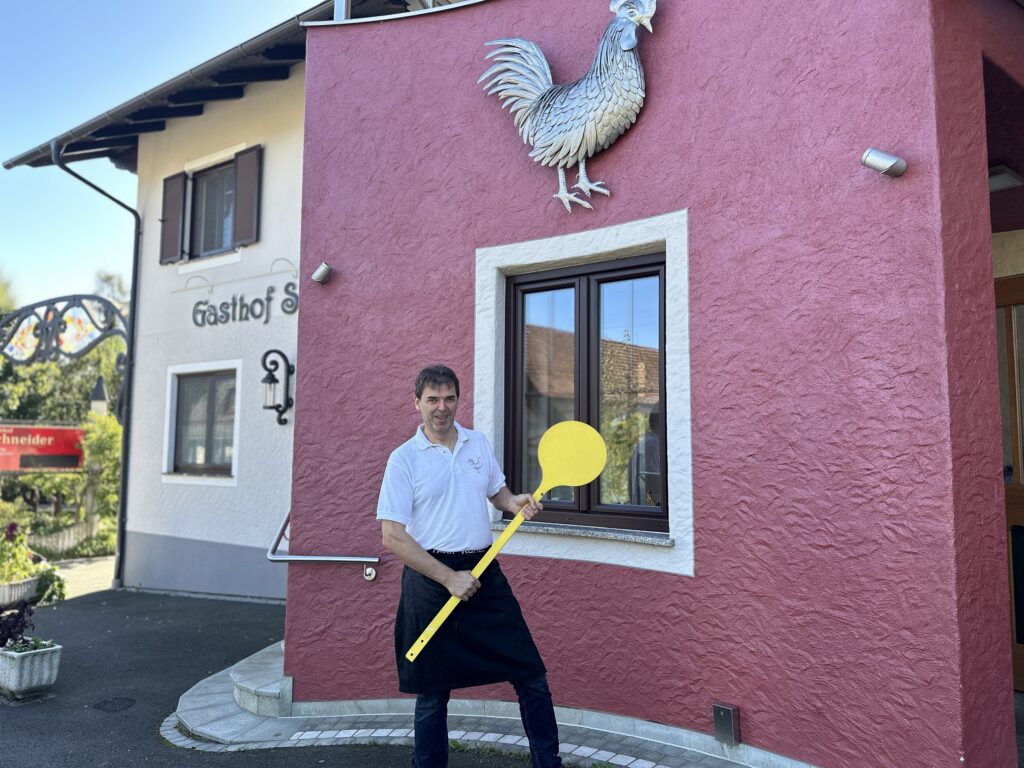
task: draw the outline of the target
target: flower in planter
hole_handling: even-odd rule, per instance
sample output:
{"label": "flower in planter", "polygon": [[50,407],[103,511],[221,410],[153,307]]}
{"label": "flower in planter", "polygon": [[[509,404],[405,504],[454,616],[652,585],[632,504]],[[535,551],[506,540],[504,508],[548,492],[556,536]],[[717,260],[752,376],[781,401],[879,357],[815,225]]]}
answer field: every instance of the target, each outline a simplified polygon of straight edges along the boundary
{"label": "flower in planter", "polygon": [[0,650],[19,653],[53,647],[55,645],[52,641],[31,637],[25,634],[33,628],[31,617],[34,610],[28,601],[22,601],[17,609],[4,615],[0,615]]}
{"label": "flower in planter", "polygon": [[22,601],[15,610],[0,614],[0,695],[18,700],[27,698],[54,685],[59,669],[62,646],[50,641],[25,635],[32,626],[31,616],[33,609],[29,601]]}

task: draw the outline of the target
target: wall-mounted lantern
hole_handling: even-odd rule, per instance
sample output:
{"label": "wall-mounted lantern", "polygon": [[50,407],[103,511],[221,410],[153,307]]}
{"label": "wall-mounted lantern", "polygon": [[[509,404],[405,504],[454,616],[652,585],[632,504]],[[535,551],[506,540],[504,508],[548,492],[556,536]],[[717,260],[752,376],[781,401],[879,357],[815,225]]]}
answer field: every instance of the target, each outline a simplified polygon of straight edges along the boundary
{"label": "wall-mounted lantern", "polygon": [[108,412],[108,406],[109,398],[105,383],[103,376],[99,376],[93,389],[90,396],[90,411],[105,416]]}
{"label": "wall-mounted lantern", "polygon": [[[295,371],[294,365],[290,363],[286,355],[281,350],[271,349],[264,353],[261,363],[266,373],[261,382],[264,387],[264,409],[276,411],[278,424],[285,425],[288,421],[283,415],[295,405],[290,393],[290,377]],[[283,362],[283,395],[279,398],[277,393],[278,379],[275,372],[282,368]],[[280,360],[269,358],[276,355]]]}

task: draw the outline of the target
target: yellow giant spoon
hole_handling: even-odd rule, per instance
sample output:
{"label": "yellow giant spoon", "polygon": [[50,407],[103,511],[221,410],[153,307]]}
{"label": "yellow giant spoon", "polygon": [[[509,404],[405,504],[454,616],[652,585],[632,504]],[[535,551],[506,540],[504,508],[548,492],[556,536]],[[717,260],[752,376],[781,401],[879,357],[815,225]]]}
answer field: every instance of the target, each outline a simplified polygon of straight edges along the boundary
{"label": "yellow giant spoon", "polygon": [[[591,482],[603,471],[607,458],[606,446],[599,433],[589,425],[576,421],[564,421],[550,427],[542,436],[538,448],[538,458],[542,473],[542,481],[532,496],[538,500],[547,492],[558,486],[580,486]],[[413,662],[460,602],[457,597],[452,596],[423,631],[406,654],[407,661]],[[472,575],[478,579],[522,523],[524,519],[521,509],[472,570]]]}

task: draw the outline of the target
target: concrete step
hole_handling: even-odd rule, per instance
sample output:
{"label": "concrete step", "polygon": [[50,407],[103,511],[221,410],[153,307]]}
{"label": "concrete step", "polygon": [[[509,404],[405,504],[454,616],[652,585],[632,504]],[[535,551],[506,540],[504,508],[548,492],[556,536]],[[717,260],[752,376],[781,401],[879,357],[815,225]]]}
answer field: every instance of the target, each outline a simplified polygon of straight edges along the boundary
{"label": "concrete step", "polygon": [[286,717],[291,715],[291,679],[283,675],[283,641],[272,645],[235,664],[228,672],[234,687],[233,693],[235,702],[243,709],[253,714],[266,717]]}

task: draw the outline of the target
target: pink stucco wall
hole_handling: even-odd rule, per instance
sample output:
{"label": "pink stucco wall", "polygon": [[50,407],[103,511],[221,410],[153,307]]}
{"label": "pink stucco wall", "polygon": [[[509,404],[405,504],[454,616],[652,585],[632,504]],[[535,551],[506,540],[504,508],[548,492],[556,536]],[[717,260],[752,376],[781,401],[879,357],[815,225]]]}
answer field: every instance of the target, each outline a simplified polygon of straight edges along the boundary
{"label": "pink stucco wall", "polygon": [[[610,17],[604,0],[494,0],[467,9],[384,23],[309,30],[302,273],[324,260],[337,270],[327,286],[306,285],[299,324],[292,551],[306,553],[380,553],[375,503],[386,456],[416,428],[410,381],[422,364],[446,360],[464,380],[461,418],[473,423],[474,249],[605,226],[681,209],[689,210],[695,576],[691,578],[594,564],[508,557],[502,560],[548,664],[557,704],[635,716],[710,733],[712,701],[740,705],[745,743],[823,766],[1007,765],[1013,753],[999,455],[979,39],[1019,66],[1003,36],[1020,36],[1024,15],[1010,2],[883,0],[807,4],[662,2],[642,46],[649,100],[633,130],[588,167],[614,194],[568,216],[553,198],[557,175],[530,162],[507,113],[478,87],[487,40],[508,35],[533,39],[546,52],[557,80],[581,76]],[[397,693],[391,634],[401,564],[388,555],[370,584],[352,566],[290,566],[285,671],[294,676],[296,700],[375,698]],[[859,156],[870,145],[899,152],[911,165],[896,181],[862,169]],[[496,688],[462,694],[509,698]]]}

